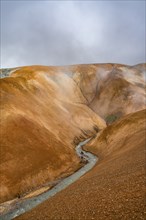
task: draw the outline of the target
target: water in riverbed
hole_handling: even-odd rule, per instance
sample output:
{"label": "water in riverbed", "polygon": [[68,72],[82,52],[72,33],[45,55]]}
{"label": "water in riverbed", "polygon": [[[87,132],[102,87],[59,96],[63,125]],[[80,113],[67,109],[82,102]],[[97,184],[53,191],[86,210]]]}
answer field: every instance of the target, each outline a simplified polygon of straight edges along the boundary
{"label": "water in riverbed", "polygon": [[79,145],[77,145],[76,150],[78,156],[84,158],[88,163],[83,167],[71,175],[63,179],[55,186],[51,189],[39,195],[29,198],[18,200],[14,205],[7,213],[3,213],[0,217],[0,220],[9,220],[14,218],[30,210],[40,204],[44,201],[55,195],[57,193],[64,189],[71,184],[77,180],[83,175],[91,169],[96,163],[98,159],[96,156],[91,153],[83,151],[81,147],[87,143],[91,139],[88,139],[84,141],[79,143]]}

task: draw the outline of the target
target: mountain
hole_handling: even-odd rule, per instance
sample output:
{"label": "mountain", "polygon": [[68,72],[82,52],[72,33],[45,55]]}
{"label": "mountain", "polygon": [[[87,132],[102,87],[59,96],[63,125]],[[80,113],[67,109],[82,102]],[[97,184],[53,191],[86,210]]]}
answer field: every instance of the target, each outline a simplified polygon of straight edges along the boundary
{"label": "mountain", "polygon": [[106,126],[104,120],[94,113],[91,109],[86,106],[86,101],[76,84],[66,73],[59,73],[54,69],[47,67],[24,67],[12,73],[9,77],[1,79],[1,153],[2,151],[0,160],[1,166],[0,170],[1,174],[1,202],[14,198],[36,188],[49,181],[53,181],[57,178],[68,174],[79,168],[80,164],[80,161],[75,152],[75,144],[84,139],[95,134],[97,129],[101,130]]}
{"label": "mountain", "polygon": [[1,76],[6,78],[0,79],[1,87],[1,155],[0,161],[1,183],[1,202],[12,199],[19,195],[23,196],[24,194],[41,186],[69,174],[77,169],[81,166],[80,161],[76,154],[74,149],[76,144],[80,141],[92,136],[95,136],[97,132],[105,131],[106,126],[121,118],[130,113],[141,110],[145,108],[145,87],[144,76],[146,67],[145,63],[134,66],[130,66],[117,64],[89,64],[87,65],[79,65],[56,67],[37,66],[21,67],[9,69],[1,69]]}
{"label": "mountain", "polygon": [[87,101],[87,105],[94,111],[108,122],[110,123],[115,120],[126,114],[140,110],[145,108],[145,89],[146,87],[145,82],[146,64],[141,64],[134,66],[129,66],[118,64],[96,64],[94,65],[82,65],[73,67],[74,75],[75,80],[78,84]]}

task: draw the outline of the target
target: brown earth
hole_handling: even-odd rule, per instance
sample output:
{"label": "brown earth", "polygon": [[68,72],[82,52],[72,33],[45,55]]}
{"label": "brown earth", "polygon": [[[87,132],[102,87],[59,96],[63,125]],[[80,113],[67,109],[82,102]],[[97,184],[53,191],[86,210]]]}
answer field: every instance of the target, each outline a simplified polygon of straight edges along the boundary
{"label": "brown earth", "polygon": [[21,195],[61,176],[72,172],[79,167],[79,159],[76,155],[74,149],[75,145],[81,140],[93,135],[106,127],[104,119],[109,116],[114,115],[118,118],[126,114],[145,108],[145,91],[144,72],[146,68],[146,64],[140,64],[132,67],[118,64],[94,64],[90,65],[78,65],[59,67],[54,67],[36,66],[15,68],[10,70],[5,69],[5,73],[10,77],[0,79],[1,89],[1,136],[0,179],[1,183],[0,192],[1,197],[0,202],[4,202],[17,196]]}
{"label": "brown earth", "polygon": [[29,212],[16,218],[22,220],[28,219],[37,220],[42,219],[55,220],[69,220],[73,219],[76,220],[80,219],[113,220],[145,219],[146,215],[146,211],[145,206],[146,202],[145,197],[146,189],[145,180],[145,165],[146,157],[145,159],[146,130],[146,110],[126,115],[124,118],[103,130],[99,136],[92,141],[90,145],[86,146],[86,149],[100,155],[100,159],[96,166],[89,172],[78,180],[78,181],[48,200]]}

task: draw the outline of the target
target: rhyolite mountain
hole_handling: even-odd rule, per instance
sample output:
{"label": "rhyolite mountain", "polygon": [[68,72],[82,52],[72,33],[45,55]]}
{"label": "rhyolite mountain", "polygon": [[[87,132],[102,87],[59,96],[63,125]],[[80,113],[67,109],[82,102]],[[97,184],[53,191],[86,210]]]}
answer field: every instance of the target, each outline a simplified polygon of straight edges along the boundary
{"label": "rhyolite mountain", "polygon": [[[112,126],[128,114],[131,114],[145,109],[145,78],[146,64],[140,64],[132,66],[117,64],[87,64],[85,65],[77,65],[57,67],[49,66],[35,66],[21,67],[9,69],[1,69],[1,121],[1,156],[0,160],[1,186],[0,188],[1,202],[7,201],[43,185],[73,172],[81,166],[80,161],[75,152],[75,145],[87,138],[102,133],[102,137],[107,130],[106,126]],[[101,149],[101,154],[106,150]],[[91,143],[91,149],[95,147]],[[96,143],[96,138],[93,142]],[[103,148],[108,148],[103,145]]]}

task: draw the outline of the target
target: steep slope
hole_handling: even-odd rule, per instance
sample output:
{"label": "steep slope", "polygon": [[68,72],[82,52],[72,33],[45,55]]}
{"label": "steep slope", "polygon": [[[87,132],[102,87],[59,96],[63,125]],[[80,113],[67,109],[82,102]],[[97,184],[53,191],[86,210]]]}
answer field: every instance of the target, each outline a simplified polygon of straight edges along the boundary
{"label": "steep slope", "polygon": [[61,73],[54,68],[35,66],[21,68],[13,72],[11,76],[3,79],[1,79],[1,111],[1,156],[0,160],[1,184],[1,202],[11,199],[19,195],[21,195],[49,181],[53,181],[55,179],[71,172],[79,167],[79,161],[74,150],[75,143],[96,133],[97,127],[101,130],[105,127],[105,122],[89,108],[85,105],[86,101],[76,84],[67,74]]}
{"label": "steep slope", "polygon": [[[86,148],[86,149],[90,149],[93,153],[98,154],[101,159],[104,158],[104,160],[107,156],[109,158],[114,155],[118,154],[124,151],[128,150],[134,146],[136,147],[136,143],[138,144],[142,141],[144,144],[143,140],[145,140],[145,136],[144,134],[146,127],[146,109],[137,112],[128,114],[118,121],[107,127],[96,136],[96,138],[91,141]],[[140,136],[141,134],[142,138],[141,139],[137,139],[137,140],[134,144],[133,140],[139,135]],[[130,142],[131,144],[128,143]]]}
{"label": "steep slope", "polygon": [[98,137],[91,142],[86,148],[86,149],[98,155],[100,159],[99,163],[87,174],[78,181],[50,199],[29,212],[17,218],[21,220],[30,219],[47,219],[51,220],[56,219],[97,219],[102,220],[125,219],[145,219],[145,159],[146,127],[146,109],[126,116],[118,122],[115,123],[103,130]]}
{"label": "steep slope", "polygon": [[88,106],[107,121],[107,122],[111,123],[114,118],[116,119],[126,114],[140,110],[145,108],[145,97],[146,99],[145,88],[146,88],[145,84],[146,64],[141,64],[134,66],[129,66],[117,64],[95,64],[91,65],[81,65],[73,67],[74,74],[73,78],[78,84],[88,103]]}

